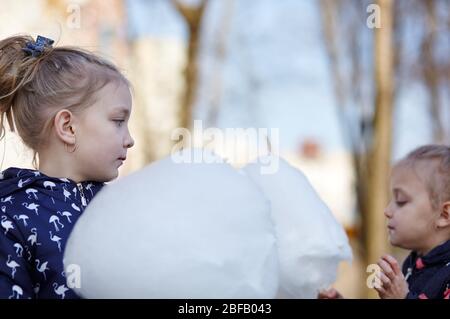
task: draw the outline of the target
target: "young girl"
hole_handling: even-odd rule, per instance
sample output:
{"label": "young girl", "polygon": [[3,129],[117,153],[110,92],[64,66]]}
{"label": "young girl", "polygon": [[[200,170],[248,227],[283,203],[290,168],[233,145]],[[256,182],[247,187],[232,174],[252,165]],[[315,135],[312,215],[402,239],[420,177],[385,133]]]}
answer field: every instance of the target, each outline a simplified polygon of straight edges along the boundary
{"label": "young girl", "polygon": [[[394,166],[391,176],[391,186],[392,198],[384,213],[386,217],[390,243],[395,246],[410,250],[410,254],[401,267],[393,256],[385,255],[379,261],[381,285],[375,288],[382,299],[450,299],[450,147],[443,145],[427,145],[417,148]],[[319,298],[343,298],[340,294],[334,289],[319,293]]]}
{"label": "young girl", "polygon": [[34,41],[30,36],[15,36],[0,41],[0,125],[3,139],[6,119],[12,132],[17,131],[23,142],[34,151],[33,163],[37,170],[10,168],[0,173],[0,214],[1,218],[0,239],[0,298],[76,298],[75,293],[67,287],[63,266],[63,254],[67,239],[75,223],[88,204],[105,183],[118,177],[118,167],[126,160],[127,149],[133,146],[134,142],[128,130],[128,121],[131,110],[131,99],[129,83],[114,65],[91,53],[73,47],[52,47],[53,41],[40,36]]}

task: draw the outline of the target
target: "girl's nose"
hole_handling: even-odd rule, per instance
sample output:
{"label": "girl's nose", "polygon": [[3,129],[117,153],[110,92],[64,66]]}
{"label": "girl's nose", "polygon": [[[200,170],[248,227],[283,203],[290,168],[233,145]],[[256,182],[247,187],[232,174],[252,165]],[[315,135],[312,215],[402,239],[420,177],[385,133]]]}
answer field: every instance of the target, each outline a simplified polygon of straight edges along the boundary
{"label": "girl's nose", "polygon": [[135,143],[133,138],[132,137],[129,141],[128,145],[127,143],[127,148],[130,148],[134,146],[134,142]]}
{"label": "girl's nose", "polygon": [[392,217],[392,213],[390,208],[390,204],[384,209],[384,213],[385,217],[390,218]]}
{"label": "girl's nose", "polygon": [[132,135],[128,134],[127,139],[125,141],[125,146],[126,148],[130,148],[134,146],[135,141],[134,140],[131,136]]}

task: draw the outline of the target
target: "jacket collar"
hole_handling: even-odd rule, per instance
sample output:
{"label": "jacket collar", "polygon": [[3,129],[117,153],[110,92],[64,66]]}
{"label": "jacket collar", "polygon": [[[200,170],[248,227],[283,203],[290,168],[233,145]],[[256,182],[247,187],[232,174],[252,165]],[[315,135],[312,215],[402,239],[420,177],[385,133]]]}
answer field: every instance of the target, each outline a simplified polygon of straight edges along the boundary
{"label": "jacket collar", "polygon": [[424,256],[419,256],[416,252],[412,252],[410,256],[410,261],[415,264],[416,268],[423,268],[432,265],[446,264],[450,262],[450,239],[442,244],[434,248]]}
{"label": "jacket collar", "polygon": [[67,178],[57,178],[48,176],[37,170],[12,167],[0,172],[0,197],[5,197],[19,190],[32,188],[40,192],[47,193],[51,192],[51,196],[65,200],[66,199],[64,190],[71,192],[75,188],[82,188],[86,189],[85,194],[90,200],[106,183],[91,181],[86,181],[78,183]]}

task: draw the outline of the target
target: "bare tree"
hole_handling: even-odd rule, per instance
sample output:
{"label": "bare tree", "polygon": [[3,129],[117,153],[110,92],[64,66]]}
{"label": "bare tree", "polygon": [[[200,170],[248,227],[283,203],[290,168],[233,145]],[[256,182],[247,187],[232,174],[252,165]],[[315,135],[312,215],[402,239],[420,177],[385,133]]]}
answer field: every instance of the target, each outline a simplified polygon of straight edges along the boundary
{"label": "bare tree", "polygon": [[[367,197],[367,223],[366,227],[368,240],[367,241],[367,259],[368,263],[375,263],[387,249],[387,234],[383,212],[388,202],[388,191],[391,154],[392,136],[392,124],[394,80],[394,72],[393,63],[394,59],[393,36],[393,0],[378,0],[377,3],[380,7],[381,19],[381,27],[375,29],[374,46],[374,67],[375,101],[374,107],[375,107],[373,139],[370,151],[369,165],[368,194],[372,195]],[[374,294],[373,289],[370,293]]]}
{"label": "bare tree", "polygon": [[[392,16],[393,6],[391,0],[381,0],[377,2],[381,9],[381,28],[375,30],[375,36],[371,35],[371,30],[367,27],[364,14],[369,3],[361,1],[355,2],[321,0],[322,19],[326,50],[328,54],[336,99],[338,106],[338,114],[345,137],[352,152],[353,164],[356,178],[355,189],[358,210],[361,217],[361,229],[359,233],[364,244],[362,253],[367,264],[375,262],[387,249],[386,234],[383,211],[387,201],[387,182],[391,152],[391,129],[394,77],[393,23]],[[374,68],[374,79],[363,75],[373,71],[364,69],[364,61],[372,61]],[[373,46],[374,50],[373,55],[364,55],[368,45]],[[376,87],[374,100],[368,87]],[[373,45],[367,42],[373,37]],[[347,19],[342,18],[345,13]]]}
{"label": "bare tree", "polygon": [[185,92],[183,100],[182,100],[179,114],[181,127],[190,128],[191,126],[193,107],[195,101],[198,83],[198,64],[197,62],[200,45],[201,31],[202,24],[205,10],[208,0],[201,0],[197,6],[192,6],[185,4],[180,0],[171,0],[173,4],[184,20],[188,29],[188,46],[186,67],[184,72],[185,84]]}
{"label": "bare tree", "polygon": [[424,1],[420,1],[420,3],[424,8],[424,15],[425,19],[424,28],[424,34],[421,41],[420,62],[422,79],[428,92],[429,108],[431,119],[433,124],[432,129],[434,141],[438,143],[444,143],[446,139],[446,134],[442,116],[443,114],[443,106],[441,102],[440,94],[441,74],[439,70],[440,65],[436,59],[436,48],[438,32],[438,25],[436,8],[438,1],[426,0]]}
{"label": "bare tree", "polygon": [[[328,55],[335,97],[338,107],[337,113],[345,139],[351,150],[356,179],[355,184],[358,210],[362,215],[362,224],[365,224],[364,218],[367,204],[367,186],[366,182],[368,178],[367,151],[373,125],[371,114],[367,100],[363,98],[363,82],[367,80],[362,77],[361,56],[361,35],[357,32],[360,27],[355,14],[345,20],[341,17],[345,6],[349,2],[339,1],[322,0],[320,3],[321,9],[323,29],[326,50]],[[351,65],[350,71],[344,70],[342,65]],[[351,57],[351,63],[344,60],[345,55]],[[359,12],[365,12],[362,2]],[[345,40],[341,38],[344,33],[348,35]],[[347,14],[354,13],[347,10]],[[353,116],[348,115],[353,112]],[[354,10],[353,6],[349,8]]]}
{"label": "bare tree", "polygon": [[228,0],[223,4],[225,8],[221,17],[220,23],[214,42],[214,55],[215,59],[212,72],[211,73],[211,81],[212,85],[211,92],[210,107],[207,114],[207,123],[213,126],[217,122],[218,114],[219,116],[220,105],[223,93],[223,63],[225,59],[227,50],[227,38],[229,34],[234,8],[235,0]]}

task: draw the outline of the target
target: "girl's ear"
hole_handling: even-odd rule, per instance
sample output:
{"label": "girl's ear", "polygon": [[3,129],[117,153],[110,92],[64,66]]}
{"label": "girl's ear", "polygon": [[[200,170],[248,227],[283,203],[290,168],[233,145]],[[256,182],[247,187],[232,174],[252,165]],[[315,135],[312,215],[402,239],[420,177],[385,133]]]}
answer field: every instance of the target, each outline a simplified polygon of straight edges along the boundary
{"label": "girl's ear", "polygon": [[74,116],[70,111],[66,109],[62,109],[56,114],[54,119],[54,123],[56,134],[60,140],[64,143],[71,145],[76,145],[76,140],[75,131],[73,126],[74,122]]}
{"label": "girl's ear", "polygon": [[443,203],[438,222],[437,226],[440,227],[445,227],[450,226],[450,201],[448,201]]}

